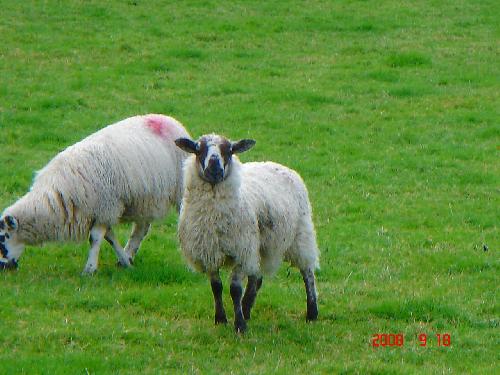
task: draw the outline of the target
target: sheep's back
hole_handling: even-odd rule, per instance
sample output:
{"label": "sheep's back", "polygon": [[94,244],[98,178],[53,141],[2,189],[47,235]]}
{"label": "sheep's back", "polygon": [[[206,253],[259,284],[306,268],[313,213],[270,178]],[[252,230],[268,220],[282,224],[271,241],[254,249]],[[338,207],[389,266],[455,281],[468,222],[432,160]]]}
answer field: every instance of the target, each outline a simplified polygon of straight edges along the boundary
{"label": "sheep's back", "polygon": [[32,189],[54,189],[70,199],[85,212],[95,216],[97,220],[104,223],[113,224],[121,217],[132,219],[138,217],[153,219],[163,216],[170,204],[177,203],[181,196],[181,167],[184,155],[173,142],[176,138],[189,135],[178,122],[171,118],[159,115],[146,115],[133,117],[108,126],[82,140],[58,154],[47,166],[40,171],[35,179]]}

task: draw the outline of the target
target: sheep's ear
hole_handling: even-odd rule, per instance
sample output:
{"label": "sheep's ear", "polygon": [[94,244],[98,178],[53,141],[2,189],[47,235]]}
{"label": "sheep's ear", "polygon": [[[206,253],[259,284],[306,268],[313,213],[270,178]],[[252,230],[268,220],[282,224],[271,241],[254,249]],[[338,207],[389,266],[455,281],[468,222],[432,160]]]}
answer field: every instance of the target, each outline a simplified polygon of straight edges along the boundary
{"label": "sheep's ear", "polygon": [[8,229],[14,231],[18,229],[18,222],[16,218],[10,215],[8,215],[4,217],[4,221],[7,226]]}
{"label": "sheep's ear", "polygon": [[185,151],[189,153],[193,153],[197,154],[199,150],[199,144],[195,142],[188,138],[179,138],[175,140],[175,144],[180,148]]}
{"label": "sheep's ear", "polygon": [[252,139],[242,139],[242,140],[235,142],[232,143],[231,148],[233,154],[236,153],[241,153],[246,151],[253,147],[256,143],[256,141]]}

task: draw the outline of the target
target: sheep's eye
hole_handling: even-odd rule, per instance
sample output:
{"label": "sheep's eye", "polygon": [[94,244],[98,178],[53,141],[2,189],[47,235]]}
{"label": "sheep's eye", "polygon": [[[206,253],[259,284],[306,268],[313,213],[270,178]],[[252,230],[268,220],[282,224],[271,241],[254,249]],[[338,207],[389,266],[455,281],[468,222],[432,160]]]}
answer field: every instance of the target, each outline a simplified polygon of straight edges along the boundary
{"label": "sheep's eye", "polygon": [[5,236],[8,240],[10,237],[11,236],[7,233],[6,232]]}

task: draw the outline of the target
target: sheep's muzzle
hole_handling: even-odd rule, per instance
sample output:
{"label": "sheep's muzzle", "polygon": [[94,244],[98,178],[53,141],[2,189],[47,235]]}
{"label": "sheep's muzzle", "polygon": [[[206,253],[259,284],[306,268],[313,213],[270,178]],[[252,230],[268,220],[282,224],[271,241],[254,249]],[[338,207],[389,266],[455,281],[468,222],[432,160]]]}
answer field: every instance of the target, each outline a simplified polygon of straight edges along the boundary
{"label": "sheep's muzzle", "polygon": [[0,270],[14,270],[18,268],[18,264],[16,260],[13,259],[9,260],[5,258],[0,258]]}

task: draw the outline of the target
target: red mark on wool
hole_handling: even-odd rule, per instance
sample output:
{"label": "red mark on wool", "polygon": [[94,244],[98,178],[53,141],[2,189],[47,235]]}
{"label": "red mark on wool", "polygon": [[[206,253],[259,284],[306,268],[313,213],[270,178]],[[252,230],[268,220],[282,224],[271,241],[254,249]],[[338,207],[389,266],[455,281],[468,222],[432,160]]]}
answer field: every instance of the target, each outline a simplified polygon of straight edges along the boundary
{"label": "red mark on wool", "polygon": [[169,118],[165,116],[159,115],[146,115],[145,118],[145,125],[155,134],[163,138],[171,138],[173,134],[177,129],[177,125]]}

